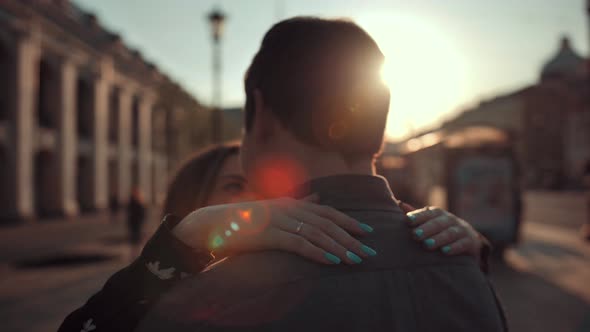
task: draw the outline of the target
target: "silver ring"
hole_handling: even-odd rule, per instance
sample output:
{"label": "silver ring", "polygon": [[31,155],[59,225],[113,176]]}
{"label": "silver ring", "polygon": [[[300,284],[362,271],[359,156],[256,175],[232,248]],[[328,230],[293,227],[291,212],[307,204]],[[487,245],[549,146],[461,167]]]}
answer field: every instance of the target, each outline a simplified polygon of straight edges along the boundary
{"label": "silver ring", "polygon": [[296,234],[300,233],[300,231],[301,231],[304,224],[304,223],[300,221],[295,231]]}

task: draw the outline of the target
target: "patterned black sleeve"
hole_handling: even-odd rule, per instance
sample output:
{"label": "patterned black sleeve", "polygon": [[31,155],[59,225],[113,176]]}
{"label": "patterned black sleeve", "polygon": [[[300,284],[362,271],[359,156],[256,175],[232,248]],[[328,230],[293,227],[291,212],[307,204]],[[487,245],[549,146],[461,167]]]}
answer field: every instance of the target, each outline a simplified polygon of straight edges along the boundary
{"label": "patterned black sleeve", "polygon": [[479,237],[482,242],[482,246],[480,250],[479,264],[481,271],[485,273],[487,275],[489,275],[490,271],[490,261],[489,263],[491,253],[492,251],[492,246],[488,239],[482,235],[478,233]]}
{"label": "patterned black sleeve", "polygon": [[178,218],[168,214],[164,219],[156,232],[145,246],[140,256],[131,264],[110,277],[102,289],[88,300],[85,305],[68,315],[60,327],[58,332],[70,332],[132,331],[159,296],[186,277],[199,272],[211,262],[212,257],[208,252],[197,251],[178,240],[171,232],[172,228],[179,222]]}

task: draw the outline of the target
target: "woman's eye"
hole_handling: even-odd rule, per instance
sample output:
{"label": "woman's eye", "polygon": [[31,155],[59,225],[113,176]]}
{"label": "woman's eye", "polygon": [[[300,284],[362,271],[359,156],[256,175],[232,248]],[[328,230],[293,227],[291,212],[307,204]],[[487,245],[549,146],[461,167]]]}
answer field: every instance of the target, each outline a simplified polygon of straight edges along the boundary
{"label": "woman's eye", "polygon": [[233,194],[238,194],[244,191],[244,184],[236,182],[231,182],[233,183],[228,183],[223,186],[223,190],[227,192],[229,192]]}

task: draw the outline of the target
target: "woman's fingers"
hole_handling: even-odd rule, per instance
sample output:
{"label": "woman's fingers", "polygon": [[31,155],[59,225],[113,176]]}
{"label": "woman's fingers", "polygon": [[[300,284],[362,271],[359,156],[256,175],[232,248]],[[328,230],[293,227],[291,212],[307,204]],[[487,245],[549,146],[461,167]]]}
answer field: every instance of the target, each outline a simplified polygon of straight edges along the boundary
{"label": "woman's fingers", "polygon": [[277,230],[273,236],[277,241],[277,248],[294,253],[317,262],[325,264],[339,264],[342,260],[335,255],[313,244],[305,238],[299,235],[287,231]]}
{"label": "woman's fingers", "polygon": [[[444,253],[449,255],[468,254],[478,257],[479,253],[478,246],[481,247],[481,241],[472,226],[454,215],[443,210],[437,209],[428,210],[423,209],[414,220],[419,225],[412,230],[415,239],[422,242],[426,248],[433,250],[439,249]],[[424,217],[429,213],[436,216],[428,220]]]}
{"label": "woman's fingers", "polygon": [[442,252],[447,255],[452,255],[467,254],[471,253],[473,246],[474,246],[473,239],[469,237],[463,237],[458,240],[450,244],[443,246],[441,249]]}
{"label": "woman's fingers", "polygon": [[415,210],[407,213],[408,221],[409,225],[413,227],[420,225],[432,219],[445,214],[445,211],[439,208],[433,207],[426,207],[421,209]]}
{"label": "woman's fingers", "polygon": [[341,260],[350,264],[356,264],[361,262],[363,257],[367,257],[368,253],[364,252],[361,243],[331,221],[304,210],[297,210],[289,212],[291,220],[288,223],[290,224],[286,230],[297,234],[305,238],[313,244],[339,257]]}
{"label": "woman's fingers", "polygon": [[464,238],[470,239],[468,235],[464,230],[464,229],[458,226],[451,226],[443,231],[424,239],[423,243],[427,248],[432,250],[440,248],[453,243]]}
{"label": "woman's fingers", "polygon": [[310,195],[302,199],[302,201],[307,202],[314,203],[318,203],[319,201],[319,195],[315,193]]}
{"label": "woman's fingers", "polygon": [[312,195],[304,201],[287,198],[276,199],[268,202],[265,211],[269,224],[259,229],[259,232],[234,232],[222,238],[225,243],[216,250],[231,252],[244,252],[265,249],[280,249],[295,253],[318,262],[329,264],[336,264],[340,263],[357,264],[362,262],[363,258],[376,255],[376,251],[355,239],[351,234],[364,234],[373,229],[367,225],[363,228],[360,223],[347,215],[330,207],[319,205],[314,202],[317,198]]}
{"label": "woman's fingers", "polygon": [[313,213],[330,221],[351,234],[358,235],[363,235],[372,232],[373,228],[367,224],[361,223],[349,216],[339,211],[332,207],[310,203],[304,202],[299,202],[297,208]]}
{"label": "woman's fingers", "polygon": [[418,227],[417,227],[412,230],[414,238],[418,240],[424,240],[433,236],[447,229],[452,226],[456,226],[457,222],[453,222],[452,218],[446,214],[442,214],[427,221],[423,223]]}

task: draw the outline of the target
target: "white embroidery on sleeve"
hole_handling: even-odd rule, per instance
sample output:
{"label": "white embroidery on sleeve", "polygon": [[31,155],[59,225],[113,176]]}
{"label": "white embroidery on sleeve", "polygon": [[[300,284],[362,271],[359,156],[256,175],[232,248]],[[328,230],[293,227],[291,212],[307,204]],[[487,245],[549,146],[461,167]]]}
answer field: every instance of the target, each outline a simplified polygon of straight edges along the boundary
{"label": "white embroidery on sleeve", "polygon": [[167,269],[160,269],[160,264],[159,260],[154,262],[150,262],[146,264],[146,266],[150,272],[151,272],[155,275],[162,280],[166,280],[172,278],[176,269],[173,267],[171,267]]}
{"label": "white embroidery on sleeve", "polygon": [[88,332],[92,331],[96,329],[96,325],[92,324],[93,320],[94,319],[90,319],[84,323],[83,326],[83,327],[80,332]]}

